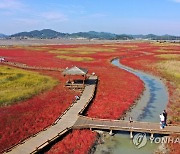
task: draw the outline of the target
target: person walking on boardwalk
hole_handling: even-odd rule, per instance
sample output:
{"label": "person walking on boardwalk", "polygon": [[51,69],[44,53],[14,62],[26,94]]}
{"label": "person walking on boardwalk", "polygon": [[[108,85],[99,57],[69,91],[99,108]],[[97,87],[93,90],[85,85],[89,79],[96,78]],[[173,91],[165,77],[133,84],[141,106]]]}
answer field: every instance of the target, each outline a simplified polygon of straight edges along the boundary
{"label": "person walking on boardwalk", "polygon": [[132,123],[133,121],[131,115],[129,118],[129,122]]}
{"label": "person walking on boardwalk", "polygon": [[163,129],[164,127],[164,121],[165,119],[163,114],[160,114],[160,124],[161,124],[160,128]]}
{"label": "person walking on boardwalk", "polygon": [[166,110],[163,111],[164,121],[164,125],[167,126],[167,114]]}
{"label": "person walking on boardwalk", "polygon": [[75,99],[76,101],[80,99],[81,98],[77,95],[76,94]]}

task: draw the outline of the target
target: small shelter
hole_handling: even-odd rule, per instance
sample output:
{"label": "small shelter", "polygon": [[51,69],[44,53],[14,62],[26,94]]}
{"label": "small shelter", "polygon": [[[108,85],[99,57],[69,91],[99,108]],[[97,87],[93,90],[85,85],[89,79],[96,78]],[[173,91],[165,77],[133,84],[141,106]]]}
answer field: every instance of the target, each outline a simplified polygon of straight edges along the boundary
{"label": "small shelter", "polygon": [[69,86],[71,88],[76,88],[74,89],[78,88],[79,89],[80,87],[84,87],[85,81],[87,76],[88,70],[84,68],[79,68],[81,67],[73,66],[75,67],[65,69],[63,72],[63,75],[66,76],[80,76],[84,78],[82,79],[80,79],[71,81],[69,77],[69,79],[66,83],[66,86]]}

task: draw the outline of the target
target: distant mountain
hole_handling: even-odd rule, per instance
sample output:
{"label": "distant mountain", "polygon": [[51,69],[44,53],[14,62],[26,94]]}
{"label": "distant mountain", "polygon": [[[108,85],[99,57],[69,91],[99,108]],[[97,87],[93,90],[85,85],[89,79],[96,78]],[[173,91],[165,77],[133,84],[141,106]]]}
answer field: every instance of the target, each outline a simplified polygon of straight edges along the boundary
{"label": "distant mountain", "polygon": [[[9,38],[16,38],[25,39],[32,38],[45,39],[62,38],[71,38],[92,39],[96,39],[113,40],[125,40],[140,39],[157,40],[180,40],[180,37],[178,36],[164,35],[160,36],[152,34],[144,35],[132,35],[120,34],[120,35],[112,33],[102,32],[88,31],[90,32],[81,32],[69,34],[70,33],[63,33],[59,32],[49,29],[45,29],[41,30],[36,30],[28,32],[22,32],[9,36]],[[0,34],[0,38],[3,37],[3,34]]]}
{"label": "distant mountain", "polygon": [[116,35],[116,40],[131,40],[135,38],[131,35],[122,34],[120,35]]}
{"label": "distant mountain", "polygon": [[104,32],[100,32],[91,31],[87,32],[84,32],[74,33],[70,35],[71,37],[76,38],[81,37],[91,39],[98,39],[113,40],[122,40],[133,39],[133,37],[128,35],[119,35],[111,33]]}
{"label": "distant mountain", "polygon": [[149,35],[133,35],[133,38],[137,39],[141,39],[156,40],[180,40],[180,37],[179,36],[165,35],[160,36],[152,34],[147,34]]}
{"label": "distant mountain", "polygon": [[22,32],[15,34],[14,34],[9,37],[24,38],[37,38],[46,39],[57,38],[66,37],[68,34],[57,32],[53,30],[49,29],[44,29],[40,31],[36,30],[28,32]]}
{"label": "distant mountain", "polygon": [[14,38],[35,38],[44,39],[61,38],[78,38],[95,39],[104,39],[108,40],[125,39],[133,39],[133,37],[126,35],[119,35],[110,33],[102,32],[88,31],[90,32],[81,32],[69,34],[70,33],[62,33],[49,29],[45,29],[43,30],[39,30],[41,31],[36,30],[28,32],[22,32],[15,34],[14,34],[9,37]]}
{"label": "distant mountain", "polygon": [[7,38],[8,36],[4,34],[1,34],[0,32],[0,38]]}
{"label": "distant mountain", "polygon": [[95,38],[98,39],[114,39],[116,36],[116,34],[108,33],[104,32],[100,32],[91,31],[87,32],[84,32],[74,33],[69,36],[75,38],[81,37],[91,39]]}
{"label": "distant mountain", "polygon": [[157,36],[156,40],[180,40],[180,36],[176,36],[168,35],[163,35],[161,36]]}

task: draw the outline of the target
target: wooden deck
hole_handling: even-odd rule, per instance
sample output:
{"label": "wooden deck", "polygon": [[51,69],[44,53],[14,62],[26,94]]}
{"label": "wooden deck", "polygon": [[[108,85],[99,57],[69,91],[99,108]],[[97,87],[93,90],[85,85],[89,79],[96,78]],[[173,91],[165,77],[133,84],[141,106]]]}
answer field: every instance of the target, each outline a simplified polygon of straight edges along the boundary
{"label": "wooden deck", "polygon": [[132,132],[142,132],[154,134],[180,134],[180,126],[171,125],[167,126],[163,129],[160,129],[160,124],[156,123],[142,122],[135,121],[131,123],[129,121],[121,120],[111,120],[99,119],[91,118],[80,116],[76,122],[73,127],[73,129],[86,129],[84,128],[93,129],[108,130],[112,131],[113,130],[125,131]]}
{"label": "wooden deck", "polygon": [[85,87],[85,85],[81,84],[66,84],[65,86],[69,88],[69,89],[78,90],[83,90]]}
{"label": "wooden deck", "polygon": [[56,121],[53,125],[46,130],[39,132],[37,135],[26,140],[21,144],[19,144],[8,151],[6,151],[6,153],[15,154],[24,154],[35,153],[46,146],[51,142],[53,141],[66,132],[70,129],[71,129],[79,117],[79,113],[83,112],[83,111],[92,99],[94,95],[95,87],[96,89],[97,76],[90,76],[88,83],[85,88],[79,100],[72,106],[58,119]]}

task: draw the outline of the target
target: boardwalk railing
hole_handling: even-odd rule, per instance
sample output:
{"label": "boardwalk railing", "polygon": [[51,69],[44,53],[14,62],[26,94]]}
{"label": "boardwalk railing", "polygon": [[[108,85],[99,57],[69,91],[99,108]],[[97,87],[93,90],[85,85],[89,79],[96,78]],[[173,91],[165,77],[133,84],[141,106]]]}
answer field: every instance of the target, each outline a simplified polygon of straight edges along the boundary
{"label": "boardwalk railing", "polygon": [[82,115],[85,110],[86,108],[87,110],[87,107],[93,99],[94,97],[94,96],[96,89],[97,86],[98,80],[97,81],[96,79],[94,84],[96,85],[93,89],[92,94],[94,95],[91,95],[91,96],[84,106],[78,114],[79,116],[83,116]]}
{"label": "boardwalk railing", "polygon": [[70,128],[72,127],[68,128],[58,133],[58,135],[57,135],[51,139],[49,140],[48,140],[37,147],[36,148],[35,150],[30,153],[31,154],[37,153],[39,151],[48,145],[52,142],[57,139],[61,136],[73,128]]}
{"label": "boardwalk railing", "polygon": [[[32,154],[36,153],[48,145],[52,142],[57,139],[61,136],[73,128],[71,127],[69,128],[68,128],[58,133],[58,135],[57,135],[51,139],[49,140],[48,140],[40,145],[36,147],[37,148],[33,151],[29,153]],[[7,153],[11,151],[19,145],[24,143],[30,139],[29,137],[28,139],[27,139],[20,143],[5,150],[6,151],[3,151]],[[37,133],[31,136],[34,137],[39,134]]]}
{"label": "boardwalk railing", "polygon": [[25,64],[14,62],[3,62],[1,63],[7,65],[20,68],[24,69],[35,70],[40,70],[55,71],[62,71],[62,69],[49,67],[41,67],[33,66],[29,66]]}
{"label": "boardwalk railing", "polygon": [[134,132],[143,132],[155,134],[180,134],[180,126],[174,125],[169,125],[164,128],[165,129],[160,129],[160,124],[156,123],[144,122],[135,121],[130,123],[129,121],[119,120],[100,119],[81,116],[80,116],[76,123],[74,124],[73,129],[95,129],[108,130],[112,131],[113,130],[125,131]]}

